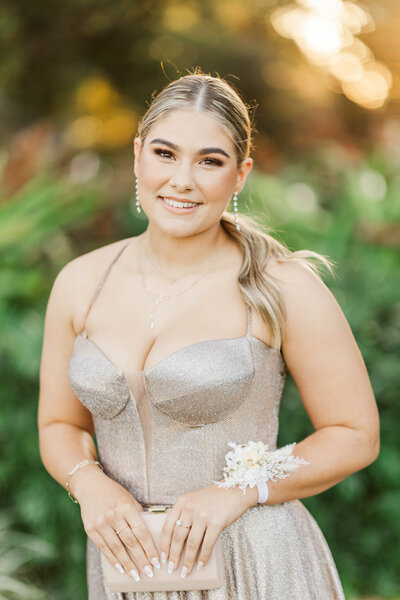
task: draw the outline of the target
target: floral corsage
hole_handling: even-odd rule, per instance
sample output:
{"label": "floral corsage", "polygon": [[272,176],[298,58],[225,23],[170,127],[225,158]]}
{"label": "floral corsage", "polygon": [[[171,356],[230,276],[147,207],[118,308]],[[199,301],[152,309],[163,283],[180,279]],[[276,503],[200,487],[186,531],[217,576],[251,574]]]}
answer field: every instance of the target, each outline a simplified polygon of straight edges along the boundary
{"label": "floral corsage", "polygon": [[311,464],[303,459],[292,455],[293,449],[297,443],[292,443],[274,451],[268,451],[268,445],[260,441],[258,442],[250,441],[245,444],[238,445],[233,442],[227,444],[234,449],[226,453],[226,465],[224,468],[224,482],[213,481],[220,487],[228,488],[236,486],[243,490],[245,495],[247,486],[252,487],[268,480],[276,481],[278,479],[286,478],[290,473],[295,470],[302,464]]}

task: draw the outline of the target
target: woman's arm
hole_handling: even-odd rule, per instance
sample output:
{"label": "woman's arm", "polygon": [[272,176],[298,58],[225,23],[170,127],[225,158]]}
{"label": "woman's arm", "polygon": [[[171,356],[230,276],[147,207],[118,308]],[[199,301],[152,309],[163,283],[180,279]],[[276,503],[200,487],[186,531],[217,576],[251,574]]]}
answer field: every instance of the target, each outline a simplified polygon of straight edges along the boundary
{"label": "woman's arm", "polygon": [[[91,414],[77,398],[68,379],[68,365],[76,335],[73,324],[73,316],[82,312],[82,306],[88,305],[98,278],[94,265],[87,265],[87,254],[67,264],[61,271],[53,284],[46,311],[40,371],[40,385],[38,419],[40,454],[45,467],[53,478],[65,488],[68,474],[78,463],[86,459],[97,460],[97,455],[93,437],[94,429]],[[86,533],[118,570],[124,569],[137,579],[138,567],[148,574],[153,571],[149,562],[158,563],[158,553],[150,532],[144,522],[135,528],[135,536],[126,523],[132,525],[140,520],[141,505],[128,491],[110,478],[95,465],[88,465],[74,472],[70,479],[70,491],[79,501],[82,519]],[[79,290],[80,309],[74,306],[76,290]],[[127,546],[131,548],[132,560],[126,550]],[[93,278],[93,285],[88,285],[88,279]],[[104,262],[103,258],[99,261],[103,268]],[[121,535],[115,534],[121,529]]]}
{"label": "woman's arm", "polygon": [[[75,335],[72,318],[74,308],[73,290],[76,290],[78,270],[73,260],[61,270],[53,284],[46,311],[41,359],[38,419],[40,454],[45,467],[53,478],[64,487],[68,472],[79,462],[85,459],[95,460],[97,455],[93,438],[93,424],[90,412],[81,404],[75,395],[68,380],[67,371]],[[75,475],[70,479],[72,488]],[[91,470],[99,467],[86,467]]]}
{"label": "woman's arm", "polygon": [[[296,385],[306,410],[316,431],[296,445],[293,454],[309,461],[310,465],[302,465],[287,478],[274,482],[268,481],[269,495],[267,505],[315,495],[328,489],[353,473],[364,468],[376,460],[379,453],[379,418],[377,406],[364,362],[347,320],[333,295],[324,283],[309,269],[297,264],[273,262],[268,268],[268,273],[277,279],[283,293],[287,314],[287,329],[282,346],[282,352],[287,366]],[[258,497],[257,487],[248,491],[252,504],[256,504]]]}

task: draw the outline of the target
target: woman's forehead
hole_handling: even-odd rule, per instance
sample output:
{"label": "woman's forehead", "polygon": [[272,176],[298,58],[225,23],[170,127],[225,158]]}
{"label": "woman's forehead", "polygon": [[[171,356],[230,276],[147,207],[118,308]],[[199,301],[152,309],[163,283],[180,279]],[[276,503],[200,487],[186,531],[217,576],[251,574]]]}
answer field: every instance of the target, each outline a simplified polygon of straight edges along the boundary
{"label": "woman's forehead", "polygon": [[232,137],[228,129],[212,115],[203,111],[179,110],[178,109],[169,112],[156,121],[151,127],[146,137],[149,144],[154,138],[161,138],[174,144],[182,149],[197,149],[206,147],[219,146],[226,150],[230,154],[234,149]]}

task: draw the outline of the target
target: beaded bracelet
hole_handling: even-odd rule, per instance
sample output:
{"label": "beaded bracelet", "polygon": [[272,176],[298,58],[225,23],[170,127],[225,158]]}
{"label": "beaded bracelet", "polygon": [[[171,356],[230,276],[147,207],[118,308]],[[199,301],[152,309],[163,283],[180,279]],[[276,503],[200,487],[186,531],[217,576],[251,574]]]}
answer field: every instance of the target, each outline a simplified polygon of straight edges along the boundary
{"label": "beaded bracelet", "polygon": [[100,462],[96,460],[92,460],[86,459],[75,465],[75,467],[67,474],[67,478],[65,486],[66,486],[68,494],[71,500],[75,503],[79,503],[77,499],[70,493],[70,479],[73,474],[79,469],[85,466],[93,464],[98,465],[103,472],[104,470]]}

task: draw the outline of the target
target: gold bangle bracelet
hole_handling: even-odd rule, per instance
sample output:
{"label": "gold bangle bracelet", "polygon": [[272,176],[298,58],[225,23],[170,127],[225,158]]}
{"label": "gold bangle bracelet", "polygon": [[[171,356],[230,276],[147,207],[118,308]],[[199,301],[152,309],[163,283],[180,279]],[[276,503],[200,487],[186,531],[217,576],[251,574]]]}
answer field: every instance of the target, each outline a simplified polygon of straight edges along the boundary
{"label": "gold bangle bracelet", "polygon": [[67,475],[67,479],[65,485],[69,496],[72,501],[79,504],[78,500],[71,494],[70,489],[70,479],[71,477],[76,471],[85,466],[93,464],[94,465],[98,465],[101,470],[104,471],[104,470],[100,462],[96,460],[92,460],[86,459],[77,464]]}

